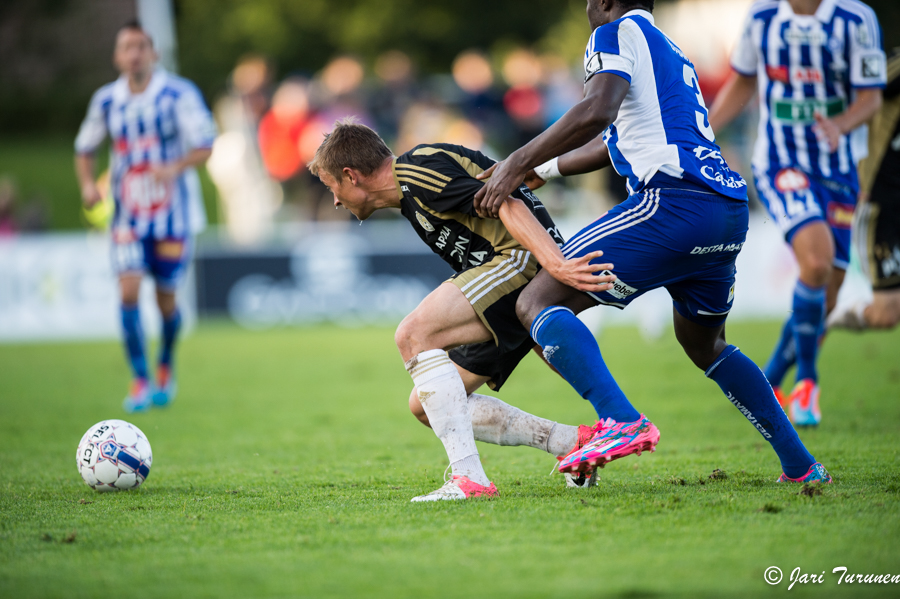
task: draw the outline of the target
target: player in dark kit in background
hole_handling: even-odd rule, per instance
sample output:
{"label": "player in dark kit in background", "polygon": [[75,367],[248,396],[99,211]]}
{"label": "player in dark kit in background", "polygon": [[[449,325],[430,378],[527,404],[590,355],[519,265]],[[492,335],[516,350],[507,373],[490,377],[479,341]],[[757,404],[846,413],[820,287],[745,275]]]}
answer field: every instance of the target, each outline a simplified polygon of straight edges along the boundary
{"label": "player in dark kit in background", "polygon": [[[478,218],[473,207],[474,194],[485,184],[474,177],[496,163],[482,153],[451,144],[421,145],[395,159],[376,132],[351,120],[339,121],[317,151],[308,168],[334,193],[335,206],[343,206],[363,221],[379,208],[399,208],[425,243],[458,273],[431,293],[398,327],[395,340],[416,387],[410,400],[411,410],[443,440],[453,474],[443,487],[412,501],[437,501],[496,495],[497,490],[484,473],[475,444],[476,439],[503,445],[530,445],[560,457],[589,439],[592,428],[563,425],[532,416],[496,399],[472,393],[485,383],[497,390],[534,344],[516,317],[515,304],[520,292],[542,266],[564,283],[589,292],[611,288],[612,275],[594,275],[590,261],[603,254],[597,251],[577,260],[566,260],[559,248],[563,241],[542,204],[525,185],[519,184],[497,221]],[[581,483],[589,486],[594,479],[591,472]]]}
{"label": "player in dark kit in background", "polygon": [[873,288],[873,298],[871,302],[862,301],[851,305],[838,307],[828,318],[828,327],[849,328],[854,330],[875,329],[893,329],[900,321],[900,49],[896,49],[888,65],[888,85],[884,92],[885,103],[873,119],[869,143],[869,156],[859,164],[860,198],[853,224],[853,242],[864,270]]}

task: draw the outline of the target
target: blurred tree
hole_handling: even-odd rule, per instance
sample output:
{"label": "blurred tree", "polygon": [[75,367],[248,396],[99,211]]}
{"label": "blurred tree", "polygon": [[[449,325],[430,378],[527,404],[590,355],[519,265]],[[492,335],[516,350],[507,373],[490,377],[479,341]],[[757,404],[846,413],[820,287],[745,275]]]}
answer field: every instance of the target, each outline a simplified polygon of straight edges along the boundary
{"label": "blurred tree", "polygon": [[424,2],[417,0],[175,0],[182,73],[198,83],[207,94],[219,91],[238,58],[248,52],[262,53],[271,58],[281,76],[292,71],[316,71],[337,53],[352,53],[370,64],[381,51],[396,48],[409,54],[420,68],[427,72],[447,71],[455,55],[464,49],[474,47],[489,49],[498,43],[531,45],[543,36],[568,10],[567,2],[543,0],[431,0]]}

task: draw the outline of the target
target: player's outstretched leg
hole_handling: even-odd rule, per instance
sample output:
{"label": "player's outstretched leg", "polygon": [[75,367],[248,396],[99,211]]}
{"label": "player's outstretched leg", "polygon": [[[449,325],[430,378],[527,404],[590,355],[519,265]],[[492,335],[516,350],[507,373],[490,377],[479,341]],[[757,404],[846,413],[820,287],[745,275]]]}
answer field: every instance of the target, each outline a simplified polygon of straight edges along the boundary
{"label": "player's outstretched leg", "polygon": [[806,449],[778,403],[768,382],[759,368],[736,347],[725,342],[724,325],[707,327],[690,321],[674,310],[676,336],[690,358],[707,376],[718,384],[728,399],[772,446],[781,461],[783,474],[779,481],[798,481],[809,482],[808,477],[824,473],[823,482],[831,482],[825,470]]}
{"label": "player's outstretched leg", "polygon": [[[476,440],[503,446],[528,446],[547,452],[561,461],[566,455],[580,449],[589,443],[596,431],[595,427],[583,425],[575,426],[563,424],[536,416],[510,405],[495,397],[471,393],[469,397],[469,408],[471,415],[474,435]],[[596,485],[597,473],[595,469],[589,469],[584,472],[565,474],[566,486],[574,488],[588,488]]]}
{"label": "player's outstretched leg", "polygon": [[121,306],[121,319],[124,336],[124,345],[133,376],[131,387],[123,403],[123,407],[128,413],[148,410],[151,404],[147,365],[144,347],[144,338],[137,304],[123,304]]}
{"label": "player's outstretched leg", "polygon": [[612,376],[603,360],[598,344],[589,330],[576,316],[572,308],[583,309],[595,305],[591,298],[554,280],[546,271],[541,271],[522,293],[517,303],[517,313],[523,325],[530,327],[531,336],[543,349],[544,357],[582,397],[589,401],[597,412],[600,421],[590,442],[565,456],[558,467],[561,472],[581,472],[603,466],[610,461],[645,451],[654,451],[659,439],[659,430],[632,406]]}
{"label": "player's outstretched leg", "polygon": [[154,405],[159,406],[166,406],[174,399],[177,389],[173,366],[173,355],[175,346],[181,326],[182,320],[180,312],[175,304],[174,292],[170,298],[160,298],[160,306],[162,313],[162,326],[160,344],[159,359],[156,374],[156,388],[152,398]]}
{"label": "player's outstretched leg", "polygon": [[[586,445],[595,433],[595,427],[583,425],[573,426],[556,422],[536,416],[510,405],[495,397],[470,392],[468,399],[468,406],[475,440],[502,446],[528,446],[548,453],[560,460],[569,453]],[[596,485],[596,469],[581,473],[565,474],[566,487],[588,488]],[[409,402],[410,410],[424,425],[431,426],[418,398],[417,391],[414,387]],[[467,388],[479,388],[481,383],[475,384],[470,387],[467,382]],[[477,379],[486,378],[466,373]],[[464,381],[468,378],[463,374]]]}

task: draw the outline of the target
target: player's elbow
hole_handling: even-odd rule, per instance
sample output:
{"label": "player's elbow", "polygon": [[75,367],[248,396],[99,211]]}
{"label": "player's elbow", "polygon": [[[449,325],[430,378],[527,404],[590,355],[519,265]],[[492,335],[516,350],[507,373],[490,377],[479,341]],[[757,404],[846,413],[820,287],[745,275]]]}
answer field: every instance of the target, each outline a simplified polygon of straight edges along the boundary
{"label": "player's elbow", "polygon": [[869,109],[870,113],[869,117],[870,119],[882,108],[883,102],[883,95],[881,89],[876,89],[878,90],[873,90],[872,97],[870,101]]}
{"label": "player's elbow", "polygon": [[615,106],[608,102],[603,102],[596,98],[589,97],[582,101],[585,106],[583,118],[583,124],[592,134],[591,139],[595,138],[600,133],[616,120],[618,113],[618,106]]}

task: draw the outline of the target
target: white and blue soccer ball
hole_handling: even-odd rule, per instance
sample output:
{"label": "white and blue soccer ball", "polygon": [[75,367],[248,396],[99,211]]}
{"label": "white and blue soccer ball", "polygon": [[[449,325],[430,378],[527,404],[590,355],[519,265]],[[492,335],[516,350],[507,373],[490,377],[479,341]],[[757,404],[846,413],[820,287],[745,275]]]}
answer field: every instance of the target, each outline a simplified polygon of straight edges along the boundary
{"label": "white and blue soccer ball", "polygon": [[87,485],[100,492],[133,489],[139,487],[149,475],[152,459],[151,447],[146,437],[139,428],[125,421],[113,419],[101,421],[90,428],[84,435],[79,443],[76,455],[76,462],[79,472]]}

